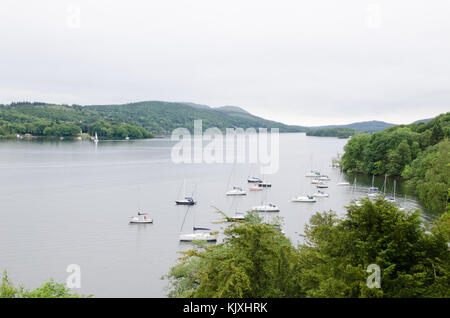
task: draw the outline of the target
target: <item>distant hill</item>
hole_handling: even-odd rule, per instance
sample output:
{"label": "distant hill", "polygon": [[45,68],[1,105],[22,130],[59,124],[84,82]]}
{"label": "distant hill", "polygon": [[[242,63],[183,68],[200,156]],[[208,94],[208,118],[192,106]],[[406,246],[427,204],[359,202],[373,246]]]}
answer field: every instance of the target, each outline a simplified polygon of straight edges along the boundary
{"label": "distant hill", "polygon": [[308,127],[309,130],[323,129],[346,128],[350,128],[360,132],[364,132],[371,133],[381,131],[385,129],[396,125],[394,124],[381,121],[373,121],[357,122],[345,125],[334,125],[322,126]]}
{"label": "distant hill", "polygon": [[[306,127],[288,125],[255,116],[238,107],[232,106],[227,106],[216,108],[198,104],[156,101],[141,102],[117,105],[90,105],[86,106],[74,105],[54,105],[42,103],[33,103],[25,102],[6,105],[0,105],[0,127],[6,127],[0,134],[7,135],[20,134],[45,135],[43,131],[48,127],[47,132],[52,130],[52,136],[59,136],[59,131],[67,131],[63,136],[67,136],[76,131],[89,132],[93,129],[98,130],[102,122],[113,124],[111,131],[103,130],[99,137],[120,136],[129,134],[121,128],[134,129],[130,127],[118,127],[122,125],[131,125],[138,128],[142,128],[152,135],[162,135],[169,134],[174,128],[183,127],[193,131],[194,120],[202,119],[203,129],[214,127],[221,129],[237,127],[245,129],[250,128],[278,128],[280,132],[306,132]],[[60,123],[65,123],[65,125],[56,127]],[[69,130],[67,125],[71,125]]]}
{"label": "distant hill", "polygon": [[424,123],[426,124],[435,118],[433,117],[434,118],[430,118],[418,120],[413,122],[412,124]]}

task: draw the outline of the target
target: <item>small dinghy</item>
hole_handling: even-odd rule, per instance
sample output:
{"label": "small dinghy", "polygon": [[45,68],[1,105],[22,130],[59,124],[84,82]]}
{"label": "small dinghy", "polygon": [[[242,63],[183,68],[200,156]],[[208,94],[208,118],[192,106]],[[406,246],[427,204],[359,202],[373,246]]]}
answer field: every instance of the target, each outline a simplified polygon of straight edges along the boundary
{"label": "small dinghy", "polygon": [[317,192],[311,196],[315,197],[328,197],[329,195],[329,194],[322,191],[318,190],[318,192]]}
{"label": "small dinghy", "polygon": [[147,215],[147,213],[141,213],[139,211],[137,216],[135,216],[131,217],[129,221],[130,224],[148,224],[153,223],[153,219],[149,218]]}
{"label": "small dinghy", "polygon": [[317,184],[316,187],[319,188],[328,188],[328,185],[321,183],[323,184]]}
{"label": "small dinghy", "polygon": [[208,231],[211,229],[203,228],[199,228],[193,227],[193,233],[183,234],[182,232],[179,236],[179,240],[182,242],[202,241],[211,242],[216,242],[217,240],[217,235],[214,235],[209,232],[195,232],[199,230],[204,230]]}
{"label": "small dinghy", "polygon": [[311,171],[307,173],[306,172],[305,177],[318,177],[320,174],[320,172],[315,171]]}
{"label": "small dinghy", "polygon": [[279,207],[271,203],[269,203],[269,204],[257,206],[256,206],[251,209],[260,212],[278,212],[280,211]]}
{"label": "small dinghy", "polygon": [[246,195],[246,190],[245,192],[242,188],[238,187],[233,187],[233,189],[227,192],[226,193],[227,196]]}
{"label": "small dinghy", "polygon": [[311,184],[319,184],[323,183],[321,180],[317,179],[312,179],[311,182]]}
{"label": "small dinghy", "polygon": [[290,200],[293,202],[305,202],[312,203],[316,202],[316,200],[313,196],[309,196],[309,195],[307,196],[303,196],[295,197]]}
{"label": "small dinghy", "polygon": [[176,200],[175,203],[178,205],[195,205],[196,203],[192,197],[185,197],[185,198],[180,200]]}
{"label": "small dinghy", "polygon": [[247,183],[262,183],[263,181],[262,179],[255,177],[249,177],[247,181],[249,182]]}
{"label": "small dinghy", "polygon": [[331,178],[329,176],[325,175],[321,176],[318,178],[320,181],[331,181]]}
{"label": "small dinghy", "polygon": [[260,182],[262,183],[258,183],[257,186],[264,188],[270,187],[273,186],[269,183],[265,182]]}
{"label": "small dinghy", "polygon": [[348,186],[351,184],[348,182],[340,182],[336,185],[341,186]]}

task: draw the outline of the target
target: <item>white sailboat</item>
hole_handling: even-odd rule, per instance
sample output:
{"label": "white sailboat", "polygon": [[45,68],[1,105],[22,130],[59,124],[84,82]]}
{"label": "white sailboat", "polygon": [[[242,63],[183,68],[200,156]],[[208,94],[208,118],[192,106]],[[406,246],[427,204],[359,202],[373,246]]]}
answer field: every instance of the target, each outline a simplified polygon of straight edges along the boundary
{"label": "white sailboat", "polygon": [[319,190],[311,196],[315,197],[329,197],[329,194]]}
{"label": "white sailboat", "polygon": [[98,140],[97,132],[95,132],[95,136],[93,140],[94,143],[98,143],[99,139]]}
{"label": "white sailboat", "polygon": [[374,184],[374,174],[372,178],[372,183],[370,188],[368,190],[368,196],[371,197],[376,197],[378,194],[378,187],[375,187]]}
{"label": "white sailboat", "polygon": [[274,204],[270,203],[266,204],[263,203],[262,205],[252,207],[252,211],[253,210],[260,212],[278,212],[280,211],[279,207]]}
{"label": "white sailboat", "polygon": [[180,242],[204,241],[207,242],[216,242],[217,240],[217,235],[213,234],[210,232],[200,232],[203,231],[210,231],[210,229],[209,228],[205,228],[195,227],[195,215],[194,218],[193,224],[193,229],[192,233],[183,233],[182,230],[190,207],[188,207],[180,230],[179,239]]}
{"label": "white sailboat", "polygon": [[138,212],[138,215],[130,218],[129,221],[130,224],[148,224],[153,223],[153,219],[149,218],[147,214],[148,213],[142,213]]}
{"label": "white sailboat", "polygon": [[310,160],[311,168],[309,173],[308,171],[305,175],[305,177],[318,177],[320,176],[320,172],[318,171],[316,171],[312,169],[313,166],[312,161],[313,163],[312,157],[313,155],[311,154]]}
{"label": "white sailboat", "polygon": [[229,196],[237,196],[246,195],[247,193],[242,188],[238,187],[233,187],[232,189],[226,192],[226,195]]}
{"label": "white sailboat", "polygon": [[[247,194],[246,191],[243,190],[242,187],[237,186],[233,186],[231,190],[227,191],[226,194],[228,196],[242,196]],[[228,188],[230,184],[231,179],[232,180],[234,185],[234,180],[235,164],[234,164],[229,177],[227,187]]]}
{"label": "white sailboat", "polygon": [[393,196],[385,196],[385,200],[390,202],[394,202],[392,203],[396,202],[395,196],[396,186],[396,180],[394,180],[393,192]]}
{"label": "white sailboat", "polygon": [[350,185],[350,183],[346,181],[341,181],[343,173],[341,168],[339,178],[338,182],[339,181],[337,184],[339,186],[346,186]]}
{"label": "white sailboat", "polygon": [[293,202],[301,202],[312,203],[316,202],[316,198],[313,196],[307,195],[309,196],[302,196],[294,197],[290,200]]}

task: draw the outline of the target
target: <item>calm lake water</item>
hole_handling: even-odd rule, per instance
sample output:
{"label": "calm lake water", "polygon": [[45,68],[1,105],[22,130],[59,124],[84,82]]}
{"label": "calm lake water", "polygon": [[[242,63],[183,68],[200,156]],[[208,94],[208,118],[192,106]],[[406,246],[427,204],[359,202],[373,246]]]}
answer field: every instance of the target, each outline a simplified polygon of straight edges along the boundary
{"label": "calm lake water", "polygon": [[[276,174],[265,176],[265,180],[272,183],[272,188],[259,192],[249,192],[247,196],[238,198],[226,197],[225,192],[234,184],[247,188],[246,180],[250,173],[255,174],[257,170],[253,164],[174,164],[170,156],[173,141],[165,139],[130,141],[101,141],[97,146],[88,141],[50,142],[4,141],[0,143],[0,270],[7,269],[13,282],[34,288],[51,278],[64,283],[69,274],[65,271],[69,264],[81,265],[81,288],[74,291],[99,297],[166,297],[167,281],[159,279],[176,263],[179,251],[190,248],[191,244],[182,244],[177,240],[187,208],[173,204],[183,188],[184,179],[188,195],[195,189],[194,196],[198,203],[187,215],[183,230],[188,233],[194,222],[198,226],[221,230],[225,225],[212,223],[220,219],[212,206],[219,208],[231,215],[237,210],[242,212],[267,200],[278,205],[282,211],[265,216],[268,221],[274,214],[284,217],[284,232],[294,242],[298,242],[305,224],[314,212],[332,209],[341,215],[345,213],[345,207],[352,199],[366,194],[371,182],[371,177],[357,176],[357,187],[339,187],[335,183],[346,180],[353,184],[354,176],[340,176],[339,169],[331,167],[331,158],[342,151],[347,140],[332,138],[308,137],[303,134],[280,134],[280,168]],[[316,192],[315,188],[304,175],[312,167],[333,178],[328,187],[329,198],[320,198],[317,203],[291,203],[291,197]],[[128,225],[128,219],[138,210],[149,213],[155,224],[143,225]],[[402,205],[411,209],[420,208],[413,198],[403,198],[402,185],[397,183],[397,194]],[[375,184],[381,188],[384,178],[377,178]],[[387,191],[392,191],[392,180],[388,180]]]}

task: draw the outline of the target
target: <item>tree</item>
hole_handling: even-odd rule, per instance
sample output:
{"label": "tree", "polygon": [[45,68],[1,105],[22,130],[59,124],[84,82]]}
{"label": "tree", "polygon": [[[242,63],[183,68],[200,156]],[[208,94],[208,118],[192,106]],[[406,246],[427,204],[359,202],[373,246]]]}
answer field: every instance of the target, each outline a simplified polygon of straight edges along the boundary
{"label": "tree", "polygon": [[226,239],[223,243],[202,252],[194,251],[189,252],[188,257],[180,264],[172,268],[168,276],[171,280],[172,290],[169,296],[174,297],[290,297],[303,296],[298,283],[299,272],[297,252],[290,242],[280,231],[269,225],[258,223],[245,223],[229,228],[225,231]]}
{"label": "tree", "polygon": [[2,280],[0,286],[0,298],[77,298],[92,297],[92,295],[86,296],[71,292],[64,284],[56,283],[52,279],[34,290],[26,290],[23,286],[16,288],[10,280],[8,276],[6,269],[3,273]]}
{"label": "tree", "polygon": [[[350,204],[347,208],[347,213],[344,218],[340,218],[332,211],[314,214],[311,218],[309,224],[305,226],[304,243],[295,248],[291,244],[279,231],[267,225],[259,223],[243,223],[229,228],[225,231],[226,237],[224,243],[212,247],[208,247],[203,251],[189,251],[181,263],[172,268],[168,276],[171,281],[170,297],[450,297],[450,255],[447,251],[447,242],[449,238],[449,216],[443,217],[430,228],[430,232],[423,226],[419,212],[410,212],[400,211],[396,205],[380,197],[374,202],[364,198],[361,205]],[[381,288],[368,288],[366,281],[368,275],[366,270],[370,264],[377,264],[381,270]]]}

